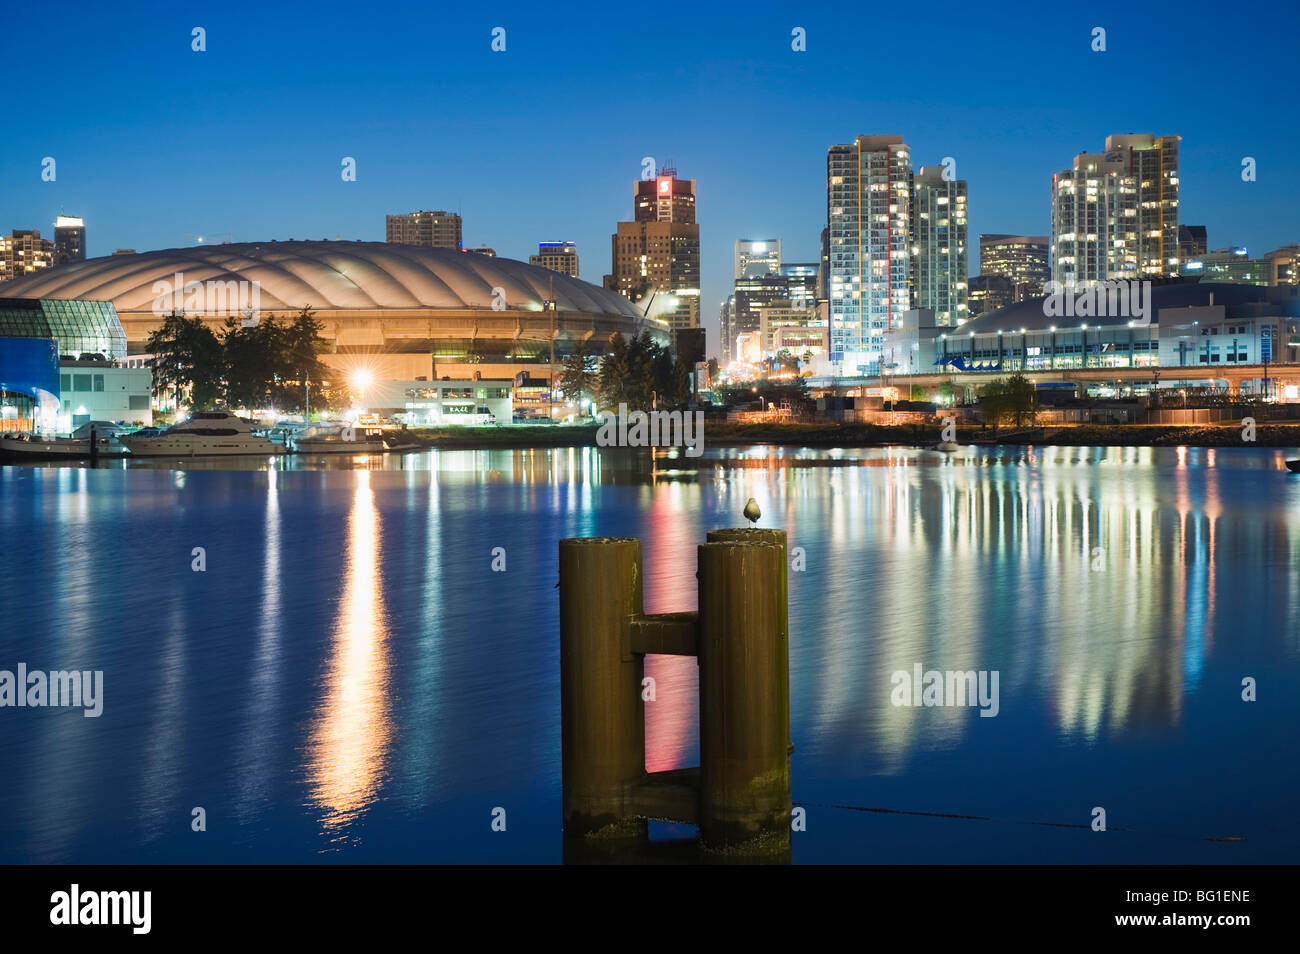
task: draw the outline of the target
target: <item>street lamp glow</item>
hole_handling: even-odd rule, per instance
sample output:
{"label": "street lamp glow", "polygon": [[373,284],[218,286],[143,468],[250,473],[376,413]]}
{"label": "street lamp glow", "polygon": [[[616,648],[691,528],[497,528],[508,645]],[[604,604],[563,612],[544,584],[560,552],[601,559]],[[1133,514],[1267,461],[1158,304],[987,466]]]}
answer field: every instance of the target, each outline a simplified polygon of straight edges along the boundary
{"label": "street lamp glow", "polygon": [[358,389],[363,390],[369,387],[372,382],[372,375],[368,370],[360,369],[353,373],[353,385]]}

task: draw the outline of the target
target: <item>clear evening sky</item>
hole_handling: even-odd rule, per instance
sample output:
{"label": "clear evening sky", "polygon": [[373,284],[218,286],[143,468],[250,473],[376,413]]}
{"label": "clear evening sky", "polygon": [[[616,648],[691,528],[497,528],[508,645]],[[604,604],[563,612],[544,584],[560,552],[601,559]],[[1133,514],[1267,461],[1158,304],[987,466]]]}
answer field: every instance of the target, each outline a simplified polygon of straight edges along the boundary
{"label": "clear evening sky", "polygon": [[[49,238],[58,212],[86,217],[89,256],[196,244],[196,239],[384,239],[384,214],[429,208],[461,212],[465,241],[523,261],[545,239],[578,242],[582,278],[598,284],[610,266],[610,233],[631,214],[631,190],[645,156],[667,161],[698,184],[703,266],[703,317],[715,350],[718,305],[730,290],[734,239],[781,237],[787,261],[816,261],[825,214],[825,148],[860,134],[903,133],[917,168],[952,156],[969,187],[971,270],[976,271],[979,232],[1048,233],[1050,177],[1081,151],[1100,152],[1109,132],[1181,134],[1182,223],[1207,225],[1211,248],[1245,244],[1254,255],[1300,239],[1300,139],[1294,106],[1300,15],[1293,4],[1051,4],[1018,0],[988,4],[833,4],[427,3],[407,5],[323,2],[283,9],[280,4],[10,4],[0,22],[7,91],[0,146],[0,230],[37,227]],[[1241,162],[1247,155],[1257,160],[1257,182],[1242,182]],[[207,52],[191,52],[191,28],[206,28]],[[345,155],[357,159],[357,182],[340,180]],[[794,27],[807,30],[807,53],[790,50]],[[41,160],[57,160],[57,181],[41,181]],[[1095,26],[1106,28],[1107,52],[1090,49]],[[506,52],[491,52],[491,31],[506,29]]]}

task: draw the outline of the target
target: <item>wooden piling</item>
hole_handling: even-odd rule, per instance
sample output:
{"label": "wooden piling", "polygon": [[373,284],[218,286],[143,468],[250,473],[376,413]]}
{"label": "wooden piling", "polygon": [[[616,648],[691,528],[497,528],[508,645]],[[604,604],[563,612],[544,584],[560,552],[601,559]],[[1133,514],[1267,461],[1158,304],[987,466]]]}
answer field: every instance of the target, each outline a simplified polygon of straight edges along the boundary
{"label": "wooden piling", "polygon": [[742,527],[718,529],[708,532],[705,539],[709,542],[764,542],[778,545],[781,550],[781,572],[779,586],[779,616],[782,622],[777,651],[781,683],[780,696],[783,705],[782,718],[787,736],[788,750],[793,753],[793,744],[789,737],[790,717],[788,621],[788,568],[787,535],[785,530],[770,528]]}
{"label": "wooden piling", "polygon": [[700,825],[703,842],[710,848],[728,848],[767,839],[789,840],[791,809],[788,737],[788,701],[783,698],[783,668],[788,622],[784,611],[784,549],[775,542],[724,540],[698,546],[699,617],[698,622],[700,742]]}
{"label": "wooden piling", "polygon": [[641,697],[644,657],[631,651],[631,622],[642,613],[641,541],[629,538],[571,538],[559,542],[560,638],[563,817],[565,832],[575,836],[628,827],[631,814],[625,801],[630,791],[644,776],[644,711]]}

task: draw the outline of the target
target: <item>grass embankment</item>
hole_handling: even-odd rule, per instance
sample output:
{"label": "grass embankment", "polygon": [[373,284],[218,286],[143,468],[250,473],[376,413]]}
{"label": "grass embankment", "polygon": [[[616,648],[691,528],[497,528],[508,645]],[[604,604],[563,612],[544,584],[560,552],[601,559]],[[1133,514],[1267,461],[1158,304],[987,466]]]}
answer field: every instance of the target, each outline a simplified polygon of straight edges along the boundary
{"label": "grass embankment", "polygon": [[[981,445],[1146,446],[1247,446],[1300,447],[1300,424],[1259,424],[1252,444],[1243,440],[1240,422],[1211,425],[1060,425],[991,429],[967,426],[957,427],[957,442]],[[813,447],[856,447],[934,443],[941,439],[941,426],[882,426],[863,424],[803,423],[742,424],[720,421],[707,421],[704,428],[705,446],[767,444]],[[521,426],[418,428],[404,432],[404,439],[430,447],[454,449],[524,448],[594,446],[598,427],[593,425]]]}

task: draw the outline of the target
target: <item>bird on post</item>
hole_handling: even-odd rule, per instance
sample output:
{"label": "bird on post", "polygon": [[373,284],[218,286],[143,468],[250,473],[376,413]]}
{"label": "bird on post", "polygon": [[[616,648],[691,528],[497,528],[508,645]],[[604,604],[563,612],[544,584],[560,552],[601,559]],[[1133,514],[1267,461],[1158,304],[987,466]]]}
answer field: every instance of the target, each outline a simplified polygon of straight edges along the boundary
{"label": "bird on post", "polygon": [[760,507],[752,496],[748,500],[743,511],[743,516],[755,524],[761,515]]}

